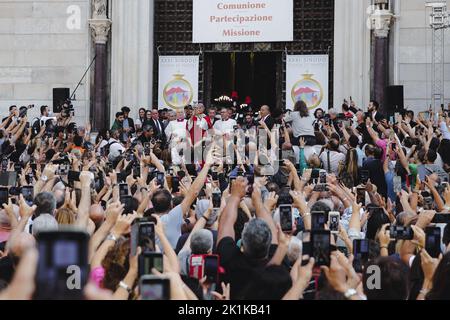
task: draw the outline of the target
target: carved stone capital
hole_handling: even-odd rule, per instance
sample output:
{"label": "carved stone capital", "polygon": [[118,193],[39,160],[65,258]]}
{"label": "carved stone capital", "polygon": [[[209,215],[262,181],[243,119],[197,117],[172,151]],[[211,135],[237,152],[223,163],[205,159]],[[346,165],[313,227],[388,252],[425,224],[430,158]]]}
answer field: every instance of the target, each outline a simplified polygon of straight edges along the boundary
{"label": "carved stone capital", "polygon": [[382,38],[387,38],[389,33],[391,24],[394,19],[394,16],[392,12],[388,10],[384,10],[376,9],[370,15],[371,28],[374,32],[375,37]]}
{"label": "carved stone capital", "polygon": [[98,44],[106,44],[108,40],[108,37],[111,26],[111,20],[107,19],[89,19],[89,24],[91,28],[93,38],[95,43]]}

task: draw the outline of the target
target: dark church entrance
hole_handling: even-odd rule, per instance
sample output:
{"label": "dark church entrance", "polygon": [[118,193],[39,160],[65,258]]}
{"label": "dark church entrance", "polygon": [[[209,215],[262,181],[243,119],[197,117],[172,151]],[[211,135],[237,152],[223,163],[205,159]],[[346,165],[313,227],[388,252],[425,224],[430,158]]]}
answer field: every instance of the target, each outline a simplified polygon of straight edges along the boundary
{"label": "dark church entrance", "polygon": [[211,96],[213,99],[223,95],[231,96],[232,91],[236,91],[239,96],[239,100],[243,102],[248,95],[251,99],[253,105],[257,107],[266,104],[272,107],[276,106],[277,92],[276,78],[277,72],[277,59],[281,59],[281,54],[272,52],[270,53],[255,53],[248,52],[244,53],[210,53],[206,59],[211,59],[211,71]]}
{"label": "dark church entrance", "polygon": [[[198,94],[199,100],[203,102],[208,106],[212,104],[214,99],[222,95],[230,95],[232,91],[238,91],[240,101],[244,101],[247,95],[251,97],[254,105],[258,107],[263,104],[267,104],[274,109],[280,110],[286,103],[286,55],[303,54],[329,54],[330,65],[329,78],[329,104],[333,106],[333,78],[334,0],[294,0],[294,41],[288,42],[258,43],[210,43],[200,44],[192,42],[192,27],[193,11],[192,0],[154,0],[155,9],[154,36],[155,40],[154,51],[154,79],[158,79],[159,55],[199,55],[199,89]],[[153,93],[158,92],[158,81],[153,81]],[[159,95],[153,94],[155,106]]]}

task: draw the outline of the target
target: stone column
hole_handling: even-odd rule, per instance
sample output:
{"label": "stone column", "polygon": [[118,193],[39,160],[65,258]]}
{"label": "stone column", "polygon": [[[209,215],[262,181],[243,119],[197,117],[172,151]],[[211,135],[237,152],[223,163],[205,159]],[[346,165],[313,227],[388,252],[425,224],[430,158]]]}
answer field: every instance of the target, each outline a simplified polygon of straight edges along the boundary
{"label": "stone column", "polygon": [[374,59],[373,63],[374,77],[372,85],[373,89],[373,98],[380,103],[380,113],[387,115],[388,113],[386,102],[386,88],[389,83],[389,74],[388,66],[389,56],[388,52],[389,44],[389,30],[394,16],[387,4],[388,0],[376,0],[375,6],[370,16],[371,24],[371,29],[373,30],[374,40]]}
{"label": "stone column", "polygon": [[92,0],[92,19],[89,20],[89,24],[92,32],[92,37],[95,43],[95,54],[96,58],[95,62],[94,87],[93,95],[91,95],[91,100],[93,100],[93,106],[91,112],[91,116],[92,130],[97,132],[103,129],[109,128],[109,111],[106,103],[107,93],[106,89],[107,63],[107,49],[106,45],[112,21],[107,18],[107,0]]}
{"label": "stone column", "polygon": [[334,34],[334,106],[340,113],[343,99],[348,99],[351,95],[358,107],[365,109],[368,104],[370,97],[370,70],[371,34],[370,25],[367,27],[367,11],[371,4],[371,0],[336,0],[335,5]]}
{"label": "stone column", "polygon": [[113,21],[111,37],[112,44],[111,49],[111,117],[117,111],[124,106],[128,106],[131,110],[130,117],[137,118],[139,106],[151,109],[152,105],[153,75],[154,57],[153,53],[154,49],[153,33],[154,27],[154,0],[112,0],[112,19]]}

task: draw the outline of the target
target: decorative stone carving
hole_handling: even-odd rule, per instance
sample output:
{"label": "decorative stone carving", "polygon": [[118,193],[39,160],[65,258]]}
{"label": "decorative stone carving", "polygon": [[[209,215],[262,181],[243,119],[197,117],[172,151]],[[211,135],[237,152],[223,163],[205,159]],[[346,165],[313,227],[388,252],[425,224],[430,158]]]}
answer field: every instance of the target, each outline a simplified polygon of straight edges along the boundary
{"label": "decorative stone carving", "polygon": [[108,37],[111,26],[111,21],[108,19],[90,19],[89,22],[91,29],[93,38],[95,43],[98,44],[106,44],[108,40]]}
{"label": "decorative stone carving", "polygon": [[95,19],[106,19],[107,17],[107,0],[92,0],[92,18]]}
{"label": "decorative stone carving", "polygon": [[94,41],[97,44],[106,44],[110,30],[111,26],[111,21],[107,17],[107,0],[92,0],[92,19],[89,20],[89,25],[90,25]]}
{"label": "decorative stone carving", "polygon": [[389,10],[381,9],[377,8],[372,11],[369,18],[370,22],[371,28],[374,32],[375,37],[380,38],[387,38],[389,33],[391,24],[394,18],[393,13]]}

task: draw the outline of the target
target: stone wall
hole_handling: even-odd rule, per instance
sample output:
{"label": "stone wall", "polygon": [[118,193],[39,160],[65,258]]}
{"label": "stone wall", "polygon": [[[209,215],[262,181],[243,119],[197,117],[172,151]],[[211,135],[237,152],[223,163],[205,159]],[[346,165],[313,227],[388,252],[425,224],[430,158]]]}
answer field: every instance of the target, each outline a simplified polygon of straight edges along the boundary
{"label": "stone wall", "polygon": [[[89,0],[0,0],[0,115],[7,115],[9,106],[15,104],[19,106],[23,105],[36,104],[35,110],[31,112],[31,116],[37,116],[40,105],[49,105],[52,109],[52,89],[56,87],[67,87],[74,90],[90,62],[90,34],[87,20],[90,12]],[[85,123],[89,115],[89,73],[85,80],[76,93],[76,99],[73,103],[76,110],[76,122]],[[79,7],[81,20],[80,29],[70,30],[67,26],[67,21],[72,13],[67,13],[67,9],[74,5]]]}
{"label": "stone wall", "polygon": [[[429,26],[429,15],[430,9],[425,10],[425,0],[396,0],[396,12],[399,16],[393,28],[391,40],[391,84],[404,85],[405,102],[405,106],[416,111],[424,111],[431,103],[431,76],[432,32]],[[446,104],[450,103],[450,29],[446,29],[445,34],[445,98]],[[450,1],[447,0],[448,10],[450,10]]]}

